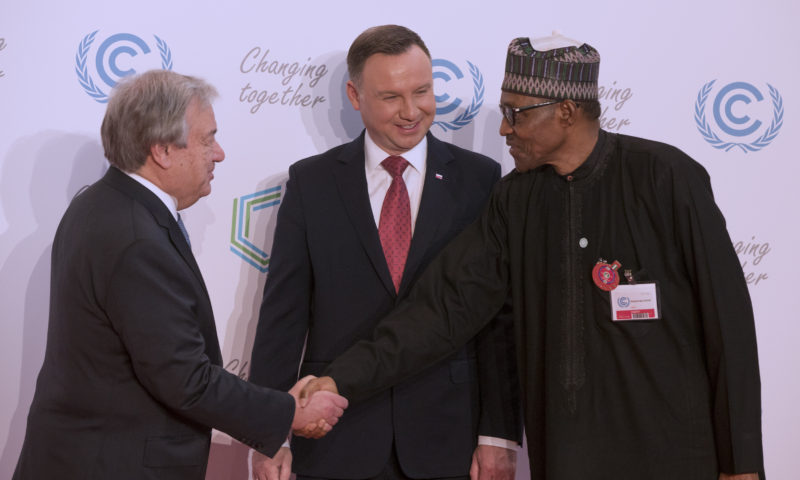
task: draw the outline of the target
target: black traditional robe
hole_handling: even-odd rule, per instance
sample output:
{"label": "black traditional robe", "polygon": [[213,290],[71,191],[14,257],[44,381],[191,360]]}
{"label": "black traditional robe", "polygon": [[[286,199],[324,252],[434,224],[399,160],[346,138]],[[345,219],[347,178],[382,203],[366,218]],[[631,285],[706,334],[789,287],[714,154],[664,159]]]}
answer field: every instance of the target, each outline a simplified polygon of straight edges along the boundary
{"label": "black traditional robe", "polygon": [[[373,341],[358,343],[328,368],[343,395],[355,400],[371,395],[455,350],[489,321],[511,291],[514,311],[525,422],[532,479],[716,480],[719,471],[730,473],[759,472],[764,480],[760,412],[760,382],[752,306],[742,271],[703,167],[673,146],[602,131],[590,157],[574,173],[560,177],[550,165],[525,173],[512,172],[500,181],[482,217],[449,245],[421,278],[411,296],[377,327]],[[622,263],[621,271],[630,270],[636,282],[656,281],[660,296],[661,320],[612,322],[609,294],[596,287],[590,274],[599,258]]]}

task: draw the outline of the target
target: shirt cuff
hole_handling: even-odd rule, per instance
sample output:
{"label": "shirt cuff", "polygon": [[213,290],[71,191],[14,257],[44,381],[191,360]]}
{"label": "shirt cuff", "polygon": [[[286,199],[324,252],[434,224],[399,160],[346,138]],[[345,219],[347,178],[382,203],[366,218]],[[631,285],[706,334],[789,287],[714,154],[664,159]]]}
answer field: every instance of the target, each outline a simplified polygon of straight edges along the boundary
{"label": "shirt cuff", "polygon": [[482,445],[500,447],[515,450],[519,449],[521,447],[514,441],[496,437],[484,436],[480,435],[482,436],[478,436],[478,445]]}

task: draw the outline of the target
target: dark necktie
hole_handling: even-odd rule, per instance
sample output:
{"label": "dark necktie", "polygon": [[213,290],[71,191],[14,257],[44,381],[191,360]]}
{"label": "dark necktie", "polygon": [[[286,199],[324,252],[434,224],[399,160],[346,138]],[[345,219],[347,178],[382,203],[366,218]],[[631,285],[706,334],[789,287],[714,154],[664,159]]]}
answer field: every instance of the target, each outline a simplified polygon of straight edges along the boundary
{"label": "dark necktie", "polygon": [[183,222],[182,221],[180,214],[178,212],[177,217],[177,221],[179,228],[183,235],[186,241],[191,249],[191,245],[188,233]]}
{"label": "dark necktie", "polygon": [[387,192],[382,206],[379,223],[379,234],[383,250],[396,291],[399,291],[400,286],[411,240],[411,221],[409,195],[402,176],[403,172],[409,164],[404,158],[397,156],[389,156],[380,164],[392,175],[392,182]]}

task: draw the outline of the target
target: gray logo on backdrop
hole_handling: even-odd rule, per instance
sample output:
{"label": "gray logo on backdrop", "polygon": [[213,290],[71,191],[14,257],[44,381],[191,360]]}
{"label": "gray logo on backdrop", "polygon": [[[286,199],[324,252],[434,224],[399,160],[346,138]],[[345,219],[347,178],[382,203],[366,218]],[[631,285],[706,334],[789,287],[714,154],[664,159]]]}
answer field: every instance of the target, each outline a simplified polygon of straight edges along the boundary
{"label": "gray logo on backdrop", "polygon": [[[2,52],[6,47],[6,43],[5,39],[6,38],[0,37],[0,52]],[[0,78],[4,77],[5,75],[5,73],[1,66],[0,67]]]}
{"label": "gray logo on backdrop", "polygon": [[240,64],[240,72],[249,78],[260,77],[246,83],[241,89],[239,97],[240,102],[250,106],[250,112],[255,115],[263,105],[276,105],[313,108],[327,100],[324,96],[313,94],[311,91],[328,72],[326,64],[315,65],[311,63],[310,57],[303,61],[288,61],[275,59],[271,55],[270,49],[264,49],[257,46],[250,49],[243,58]]}
{"label": "gray logo on backdrop", "polygon": [[767,255],[772,251],[769,242],[765,242],[757,240],[754,234],[749,241],[745,240],[734,241],[733,245],[741,263],[747,285],[758,285],[759,283],[768,279],[767,265],[762,262]]}
{"label": "gray logo on backdrop", "polygon": [[[625,116],[623,109],[626,103],[633,95],[632,89],[619,87],[618,88],[616,80],[609,86],[600,85],[598,88],[598,100],[600,101],[602,109],[600,119],[600,127],[607,131],[621,131],[623,127],[631,125],[630,119]],[[609,108],[614,109],[609,113]]]}
{"label": "gray logo on backdrop", "polygon": [[248,380],[249,376],[249,361],[237,358],[235,358],[226,363],[225,370],[237,376],[243,380]]}

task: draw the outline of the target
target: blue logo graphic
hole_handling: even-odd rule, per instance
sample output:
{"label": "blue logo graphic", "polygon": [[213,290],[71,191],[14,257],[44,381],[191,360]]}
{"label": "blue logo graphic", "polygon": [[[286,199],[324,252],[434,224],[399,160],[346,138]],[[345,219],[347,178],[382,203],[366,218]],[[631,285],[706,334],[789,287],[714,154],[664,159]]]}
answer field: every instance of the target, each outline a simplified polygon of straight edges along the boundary
{"label": "blue logo graphic", "polygon": [[255,219],[253,213],[263,209],[279,205],[282,186],[277,186],[234,199],[233,209],[230,250],[256,269],[263,273],[268,272],[269,260],[269,254],[257,246],[253,238],[257,232],[253,229]]}
{"label": "blue logo graphic", "polygon": [[[458,91],[457,87],[465,77],[461,69],[456,65],[448,60],[442,59],[436,59],[432,60],[434,82],[445,83],[447,92],[435,96],[437,106],[436,111],[437,116],[447,116],[463,105],[462,97],[449,94]],[[472,99],[469,105],[457,116],[450,121],[440,120],[433,121],[433,125],[438,126],[444,130],[458,130],[472,122],[479,112],[484,100],[484,80],[480,71],[472,62],[467,61],[471,78]]]}
{"label": "blue logo graphic", "polygon": [[628,307],[630,305],[630,301],[629,297],[623,296],[622,296],[618,298],[617,302],[619,307],[624,308]]}
{"label": "blue logo graphic", "polygon": [[[747,113],[753,113],[758,105],[766,100],[761,91],[751,84],[744,82],[733,82],[720,89],[714,98],[711,106],[713,119],[716,126],[727,139],[723,140],[712,128],[706,119],[705,110],[716,79],[702,86],[696,100],[694,117],[698,130],[706,141],[715,148],[727,151],[737,147],[746,153],[760,150],[770,144],[778,134],[783,124],[783,100],[778,91],[767,83],[772,109],[772,117],[770,125],[765,128],[761,119],[752,117]],[[749,142],[743,137],[753,136],[763,130],[761,135]]]}
{"label": "blue logo graphic", "polygon": [[[137,73],[130,65],[139,56],[146,56],[151,54],[151,48],[142,38],[128,33],[120,33],[111,36],[101,42],[95,54],[94,64],[96,72],[103,84],[110,89],[114,87],[119,79]],[[88,95],[100,103],[107,103],[108,97],[104,90],[99,87],[90,74],[87,61],[91,47],[99,30],[96,30],[83,38],[79,45],[76,55],[76,71],[80,85]],[[161,60],[160,65],[162,69],[172,70],[173,66],[171,52],[165,41],[154,35]]]}

